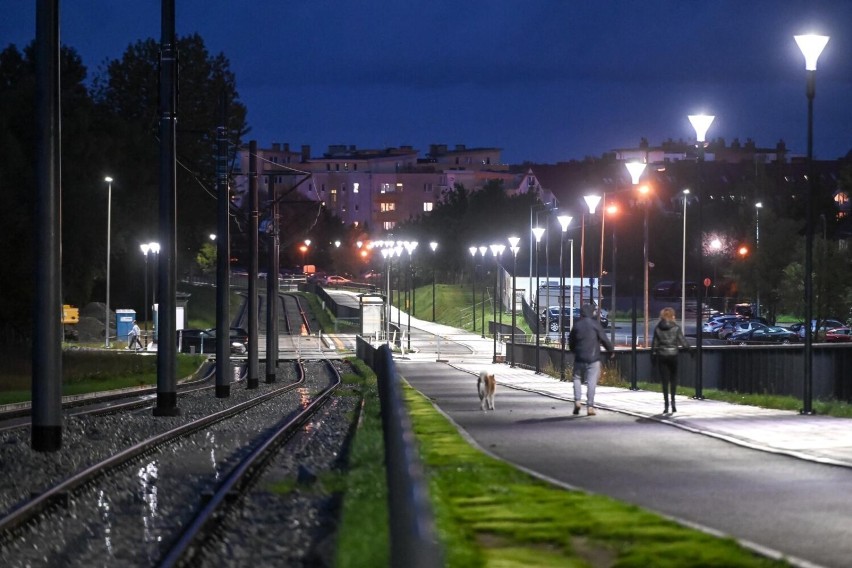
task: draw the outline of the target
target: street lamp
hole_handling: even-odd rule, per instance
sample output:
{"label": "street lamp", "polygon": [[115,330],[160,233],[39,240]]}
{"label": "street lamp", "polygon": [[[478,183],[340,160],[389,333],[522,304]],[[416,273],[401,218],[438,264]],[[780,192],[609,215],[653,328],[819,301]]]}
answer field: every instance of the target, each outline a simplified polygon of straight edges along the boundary
{"label": "street lamp", "polygon": [[650,316],[649,293],[649,269],[650,265],[649,258],[649,224],[650,190],[647,185],[642,185],[638,189],[644,203],[643,242],[643,307],[644,329],[644,339],[643,346],[648,347]]}
{"label": "street lamp", "polygon": [[493,340],[493,356],[492,363],[497,363],[497,337],[498,333],[497,320],[497,305],[498,301],[503,302],[499,294],[500,270],[499,258],[505,250],[505,245],[499,244],[491,244],[489,247],[494,258],[495,264],[495,279],[494,296],[492,302],[493,321],[495,328],[492,334]]}
{"label": "street lamp", "polygon": [[111,186],[113,181],[113,177],[105,176],[104,181],[108,183],[108,205],[107,228],[107,252],[106,275],[105,322],[105,342],[104,347],[109,348],[109,329],[110,281],[110,268],[111,246]]}
{"label": "street lamp", "polygon": [[147,243],[140,244],[140,248],[145,258],[144,287],[144,298],[143,302],[144,306],[144,320],[145,342],[146,349],[148,345],[148,292],[148,254],[151,246]]}
{"label": "street lamp", "polygon": [[406,306],[407,316],[407,350],[411,350],[410,336],[411,330],[411,313],[413,310],[414,303],[413,299],[414,295],[413,278],[413,253],[418,245],[418,241],[405,241],[403,245],[408,255],[408,288],[412,301],[412,307]]}
{"label": "street lamp", "polygon": [[[581,278],[580,287],[580,303],[583,304],[584,296],[585,262],[585,220],[586,216],[585,211],[581,217],[581,265],[580,274]],[[597,195],[585,195],[584,200],[588,208],[591,215],[593,215],[597,206],[600,201],[601,197]],[[591,281],[590,283],[590,302],[594,302]]]}
{"label": "street lamp", "polygon": [[385,326],[386,342],[389,347],[390,345],[390,321],[391,317],[390,304],[390,260],[393,254],[393,249],[386,247],[381,249],[382,256],[385,260],[385,268],[387,284],[387,292],[385,300]]}
{"label": "street lamp", "polygon": [[473,331],[476,332],[476,294],[475,287],[476,265],[476,259],[477,247],[472,246],[468,249],[471,255],[472,259],[472,309]]}
{"label": "street lamp", "polygon": [[[487,285],[483,284],[481,294],[481,308],[480,312],[481,316],[481,338],[485,338],[485,294]],[[488,277],[487,276],[487,271],[485,267],[485,258],[488,248],[489,247],[483,246],[479,246],[478,249],[483,259],[483,268],[484,276]]]}
{"label": "street lamp", "polygon": [[438,246],[438,242],[432,241],[429,246],[433,253],[432,278],[432,322],[434,323],[436,321],[436,317],[435,298],[436,300],[435,289],[435,256],[434,254]]}
{"label": "street lamp", "polygon": [[[626,162],[625,166],[631,178],[631,184],[635,187],[639,184],[642,173],[646,170],[646,164],[643,162]],[[645,215],[645,234],[643,250],[643,273],[647,274],[648,261],[647,254],[647,206],[646,204]],[[647,278],[645,278],[643,298],[645,306],[645,342],[647,345],[648,308],[647,304],[648,292],[648,285]],[[632,338],[634,348],[636,344],[636,337]],[[635,287],[633,292],[635,297]],[[635,321],[635,313],[634,315],[634,323]]]}
{"label": "street lamp", "polygon": [[690,189],[685,189],[682,191],[683,209],[683,224],[682,247],[682,262],[681,311],[681,328],[685,330],[685,313],[686,291],[686,239],[687,217],[687,205],[688,197],[690,193]]}
{"label": "street lamp", "polygon": [[515,236],[507,238],[510,244],[510,249],[513,255],[512,291],[511,305],[512,307],[512,344],[511,367],[515,368],[515,362],[516,340],[515,336],[516,322],[516,297],[517,291],[516,286],[517,256],[519,249],[520,238]]}
{"label": "street lamp", "polygon": [[560,380],[565,381],[565,362],[564,358],[565,346],[565,336],[563,322],[565,307],[565,299],[564,295],[565,281],[564,256],[564,242],[565,234],[573,217],[566,215],[558,215],[557,219],[561,227],[560,242],[560,253],[559,257],[560,267],[560,312],[558,322],[560,337]]}
{"label": "street lamp", "polygon": [[815,95],[815,77],[818,58],[829,40],[828,36],[810,34],[793,36],[805,58],[807,78],[806,94],[808,102],[807,149],[808,175],[808,188],[806,202],[806,251],[804,272],[805,310],[805,370],[803,394],[803,414],[812,414],[812,348],[813,286],[812,272],[813,258],[813,224],[812,203],[815,190],[815,180],[813,165],[813,102]]}
{"label": "street lamp", "polygon": [[[615,345],[615,325],[614,320],[616,309],[616,303],[617,265],[616,261],[617,255],[617,235],[615,225],[612,230],[612,268],[611,291],[611,299],[610,308],[613,320],[610,329],[611,342]],[[609,204],[604,211],[611,216],[617,215],[619,207],[615,204]],[[603,269],[600,273],[603,274]],[[573,316],[573,307],[572,314]]]}
{"label": "street lamp", "polygon": [[[757,262],[759,258],[759,212],[762,207],[762,202],[758,202],[755,204],[756,218],[756,223],[755,262]],[[757,274],[756,291],[756,297],[755,314],[758,318],[761,314],[760,297],[760,273]]]}
{"label": "street lamp", "polygon": [[546,229],[539,227],[534,227],[532,231],[535,241],[535,271],[536,279],[535,302],[536,341],[535,368],[535,373],[540,374],[540,302],[539,267],[539,243]]}
{"label": "street lamp", "polygon": [[702,166],[705,156],[706,134],[715,117],[711,115],[689,115],[688,118],[695,131],[696,137],[696,145],[698,153],[697,164],[696,190],[697,206],[697,220],[696,224],[699,246],[696,263],[696,272],[698,276],[696,283],[696,340],[695,399],[703,399],[703,333],[702,328],[703,306],[703,297],[701,283],[703,279],[703,269],[702,264],[703,252],[701,244],[703,240],[703,221],[702,170]]}

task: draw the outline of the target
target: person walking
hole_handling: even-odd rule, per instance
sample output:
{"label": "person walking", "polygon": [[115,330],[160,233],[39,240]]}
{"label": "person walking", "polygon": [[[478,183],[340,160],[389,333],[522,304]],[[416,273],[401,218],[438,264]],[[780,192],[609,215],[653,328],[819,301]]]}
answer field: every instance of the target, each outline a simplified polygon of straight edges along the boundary
{"label": "person walking", "polygon": [[140,338],[141,331],[136,321],[137,320],[133,320],[133,325],[131,329],[128,334],[128,344],[127,349],[133,349],[136,345],[136,350],[141,350],[143,347]]}
{"label": "person walking", "polygon": [[689,349],[689,345],[675,319],[675,312],[673,308],[667,307],[661,310],[660,319],[654,331],[651,354],[656,364],[658,374],[661,382],[665,405],[663,413],[669,413],[669,387],[671,387],[671,412],[676,412],[675,396],[677,389],[677,364],[679,348]]}
{"label": "person walking", "polygon": [[590,304],[584,304],[580,311],[580,319],[575,322],[569,334],[569,349],[574,355],[573,371],[572,375],[574,394],[574,415],[579,414],[581,408],[582,388],[581,384],[584,380],[587,385],[587,413],[590,417],[595,415],[595,394],[597,383],[601,374],[601,344],[605,347],[611,360],[615,357],[614,348],[596,317],[596,311],[594,306]]}

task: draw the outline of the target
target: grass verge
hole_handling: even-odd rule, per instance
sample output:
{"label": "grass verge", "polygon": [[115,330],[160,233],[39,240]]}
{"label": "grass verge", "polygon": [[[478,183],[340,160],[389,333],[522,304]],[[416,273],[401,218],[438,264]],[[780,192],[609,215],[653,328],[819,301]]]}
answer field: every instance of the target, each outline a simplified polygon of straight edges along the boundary
{"label": "grass verge", "polygon": [[389,536],[386,481],[384,463],[384,449],[376,375],[358,358],[350,358],[355,373],[342,376],[345,382],[356,385],[363,397],[364,403],[358,429],[353,439],[349,457],[349,466],[339,528],[335,566],[339,568],[389,566]]}
{"label": "grass verge", "polygon": [[[552,486],[471,447],[427,399],[408,386],[404,392],[430,486],[430,492],[447,567],[495,566],[506,567],[588,566],[595,567],[779,567],[787,564],[755,555],[731,539],[721,539],[682,526],[640,508],[602,496]],[[388,517],[381,424],[375,375],[358,360],[352,361],[365,399],[361,425],[354,438],[338,539],[336,567],[388,566]]]}
{"label": "grass verge", "polygon": [[[800,411],[803,406],[802,400],[792,396],[764,394],[747,394],[703,388],[702,393],[704,398],[736,404],[753,406],[770,409]],[[843,418],[852,418],[852,405],[846,402],[834,400],[814,400],[812,406],[815,414]],[[637,382],[637,387],[643,390],[662,392],[660,383],[642,382]],[[692,398],[695,394],[695,390],[690,387],[678,386],[678,394]],[[623,386],[629,389],[629,383],[613,384],[609,386]]]}
{"label": "grass verge", "polygon": [[[87,351],[79,350],[64,350],[63,355],[63,374],[62,395],[74,395],[118,389],[137,386],[154,385],[157,381],[156,357],[131,354],[114,351],[100,350]],[[0,383],[0,404],[9,404],[31,400],[31,377],[27,375],[19,375],[14,377],[6,376]],[[193,375],[208,357],[201,355],[177,354],[177,375],[179,379]]]}

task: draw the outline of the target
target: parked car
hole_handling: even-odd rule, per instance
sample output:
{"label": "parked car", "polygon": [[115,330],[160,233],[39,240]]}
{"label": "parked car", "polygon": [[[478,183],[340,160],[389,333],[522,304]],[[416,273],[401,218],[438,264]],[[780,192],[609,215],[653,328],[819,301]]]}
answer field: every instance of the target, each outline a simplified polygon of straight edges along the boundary
{"label": "parked car", "polygon": [[188,353],[215,353],[216,344],[215,339],[207,330],[201,329],[179,329],[177,333],[178,348],[179,352]]}
{"label": "parked car", "polygon": [[[229,329],[230,341],[230,350],[232,354],[245,355],[248,351],[248,340],[249,342],[248,332],[244,329],[236,327],[232,327]],[[216,337],[216,328],[211,328],[206,330],[210,337],[215,341]]]}
{"label": "parked car", "polygon": [[323,284],[332,286],[337,285],[347,284],[351,283],[351,280],[340,276],[334,275],[330,275],[324,279]]}
{"label": "parked car", "polygon": [[852,342],[852,328],[845,326],[827,330],[825,334],[825,342]]}
{"label": "parked car", "polygon": [[[216,328],[209,329],[183,329],[177,331],[178,345],[179,351],[185,353],[214,354],[216,350]],[[246,331],[240,328],[230,328],[230,350],[232,354],[246,354],[248,350],[248,335]]]}
{"label": "parked car", "polygon": [[759,320],[749,320],[743,320],[726,322],[717,332],[716,336],[720,339],[727,339],[727,337],[733,334],[768,326]]}
{"label": "parked car", "polygon": [[782,327],[774,326],[762,326],[732,334],[727,339],[728,343],[734,345],[765,344],[790,344],[798,341],[798,335],[794,332]]}
{"label": "parked car", "polygon": [[[811,320],[811,331],[815,339],[818,337],[824,337],[824,335],[828,329],[834,329],[842,327],[845,327],[844,323],[834,319],[826,319],[822,320],[817,331],[816,320]],[[805,335],[804,321],[790,326],[790,330],[795,330],[798,334],[800,339],[804,339]]]}
{"label": "parked car", "polygon": [[739,321],[745,319],[740,316],[728,314],[721,315],[712,317],[705,322],[702,326],[702,331],[703,335],[715,336],[725,323]]}
{"label": "parked car", "polygon": [[[547,330],[551,332],[559,332],[559,318],[560,306],[550,306],[547,310],[547,321],[545,321],[545,314],[542,314],[541,319],[542,324],[545,325]],[[569,306],[565,306],[563,314],[563,330],[566,331],[570,330],[571,316],[571,310]],[[601,325],[605,328],[609,326],[608,313],[605,309],[600,309],[600,319]],[[580,319],[580,308],[575,306],[573,313],[574,320]]]}

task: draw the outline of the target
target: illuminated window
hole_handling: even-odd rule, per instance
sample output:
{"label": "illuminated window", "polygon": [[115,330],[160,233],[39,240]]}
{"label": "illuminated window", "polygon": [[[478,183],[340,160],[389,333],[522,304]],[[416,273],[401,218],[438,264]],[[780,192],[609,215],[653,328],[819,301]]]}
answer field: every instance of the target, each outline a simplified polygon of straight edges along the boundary
{"label": "illuminated window", "polygon": [[393,191],[394,190],[392,185],[388,183],[382,183],[381,186],[381,193],[388,193]]}
{"label": "illuminated window", "polygon": [[332,205],[336,205],[337,201],[337,189],[333,187],[330,191],[330,193],[331,201]]}
{"label": "illuminated window", "polygon": [[396,184],[396,191],[402,192],[403,190],[403,183],[399,182],[397,183]]}
{"label": "illuminated window", "polygon": [[432,211],[433,209],[433,202],[424,202],[423,205],[423,211],[428,212]]}
{"label": "illuminated window", "polygon": [[381,202],[380,205],[380,211],[383,212],[388,212],[396,210],[395,205],[397,204],[390,202]]}
{"label": "illuminated window", "polygon": [[383,223],[383,229],[387,231],[387,230],[391,230],[394,229],[396,223],[393,221],[387,221]]}
{"label": "illuminated window", "polygon": [[359,184],[360,183],[357,182],[353,183],[353,193],[359,193]]}

